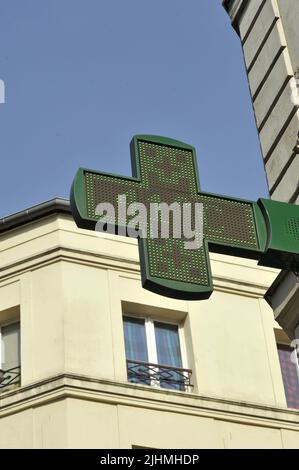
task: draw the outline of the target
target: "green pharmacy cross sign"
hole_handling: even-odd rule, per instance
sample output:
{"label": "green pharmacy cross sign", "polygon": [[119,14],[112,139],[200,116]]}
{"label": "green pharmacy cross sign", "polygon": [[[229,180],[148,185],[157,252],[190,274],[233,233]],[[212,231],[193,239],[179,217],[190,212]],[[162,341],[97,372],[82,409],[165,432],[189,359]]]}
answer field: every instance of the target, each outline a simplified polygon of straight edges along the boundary
{"label": "green pharmacy cross sign", "polygon": [[[186,204],[191,207],[201,202],[203,221],[203,242],[198,249],[186,249],[184,237],[176,238],[169,230],[169,238],[161,237],[161,230],[158,237],[154,238],[149,235],[138,239],[143,287],[156,293],[170,297],[189,300],[207,299],[211,294],[213,287],[209,256],[209,251],[259,260],[261,265],[299,272],[299,206],[265,199],[260,199],[256,202],[233,198],[202,192],[199,185],[195,149],[188,144],[160,136],[139,135],[133,138],[131,144],[131,155],[133,178],[99,172],[87,169],[79,169],[74,179],[71,191],[71,209],[78,227],[93,230],[97,227],[102,230],[113,227],[118,234],[128,234],[126,228],[132,219],[126,211],[121,213],[118,205],[119,197],[125,195],[126,207],[142,202],[147,210],[151,203]],[[99,203],[110,203],[115,209],[115,218],[106,218],[106,223],[100,224],[102,215],[97,215],[97,208]]]}

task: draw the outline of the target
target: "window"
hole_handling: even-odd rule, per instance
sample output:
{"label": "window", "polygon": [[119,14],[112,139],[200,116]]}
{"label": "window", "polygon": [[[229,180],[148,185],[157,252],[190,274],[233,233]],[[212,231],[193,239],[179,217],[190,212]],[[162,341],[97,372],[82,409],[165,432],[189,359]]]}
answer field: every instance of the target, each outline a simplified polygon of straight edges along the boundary
{"label": "window", "polygon": [[0,327],[0,341],[1,345],[0,352],[0,388],[4,387],[11,384],[20,382],[20,322],[15,322],[10,324]]}
{"label": "window", "polygon": [[140,383],[170,389],[181,390],[185,391],[190,385],[190,381],[191,371],[183,368],[184,364],[181,348],[180,329],[177,325],[165,322],[155,321],[150,318],[143,319],[129,316],[124,316],[124,332],[128,379],[131,383]]}
{"label": "window", "polygon": [[283,344],[278,344],[278,351],[281,369],[285,392],[288,407],[293,408],[299,409],[299,376],[298,361],[296,353],[293,348],[287,345]]}

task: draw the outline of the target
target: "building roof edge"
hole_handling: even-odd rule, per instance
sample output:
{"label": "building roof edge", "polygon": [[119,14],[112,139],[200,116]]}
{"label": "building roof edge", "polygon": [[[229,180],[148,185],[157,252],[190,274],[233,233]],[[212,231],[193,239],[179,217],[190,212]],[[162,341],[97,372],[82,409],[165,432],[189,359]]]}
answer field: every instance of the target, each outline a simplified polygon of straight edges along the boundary
{"label": "building roof edge", "polygon": [[40,203],[29,208],[8,216],[6,217],[0,218],[0,234],[10,230],[28,223],[45,217],[55,213],[64,213],[71,214],[70,203],[68,199],[60,198],[53,198],[53,199]]}

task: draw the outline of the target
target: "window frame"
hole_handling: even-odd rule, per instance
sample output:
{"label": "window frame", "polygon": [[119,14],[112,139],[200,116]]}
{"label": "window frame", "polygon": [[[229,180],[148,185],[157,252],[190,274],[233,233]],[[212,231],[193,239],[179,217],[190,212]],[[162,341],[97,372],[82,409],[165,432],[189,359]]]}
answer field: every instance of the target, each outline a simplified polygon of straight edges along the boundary
{"label": "window frame", "polygon": [[[280,339],[276,338],[276,342],[277,352],[279,351],[279,346],[285,346],[291,349],[292,348],[291,346],[292,340],[290,339],[287,340],[286,338]],[[299,379],[299,351],[296,346],[293,348],[293,352],[290,354],[292,354],[296,351],[295,357],[297,358],[296,364],[298,372],[298,381]]]}
{"label": "window frame", "polygon": [[[125,318],[131,319],[130,318],[141,320],[144,320],[145,333],[147,353],[148,355],[148,363],[163,366],[170,366],[166,364],[159,364],[157,357],[157,348],[155,334],[155,328],[154,326],[155,322],[167,324],[177,327],[180,349],[181,356],[182,368],[188,370],[187,350],[186,348],[184,328],[183,322],[179,321],[170,321],[169,319],[165,319],[161,316],[154,316],[140,315],[133,313],[128,313],[127,311],[123,313],[122,317],[123,327]],[[147,386],[160,388],[159,381],[152,379],[150,385],[144,385]],[[186,385],[185,391],[190,391],[190,386]],[[124,332],[124,327],[123,329],[123,337],[125,341]],[[172,389],[166,389],[178,392],[174,389]],[[127,358],[125,353],[126,360],[131,360]]]}
{"label": "window frame", "polygon": [[[281,373],[281,380],[282,378],[284,392],[287,408],[293,410],[299,410],[299,408],[294,408],[288,405],[288,399],[286,389],[286,385],[283,376],[283,371],[281,365],[279,354],[279,346],[286,347],[290,349],[291,350],[292,348],[291,346],[292,340],[287,340],[286,338],[282,338],[278,339],[276,336],[276,346],[279,364],[280,371]],[[296,366],[297,371],[298,385],[299,383],[299,351],[298,353],[296,346],[295,348],[294,346],[293,351],[290,351],[290,355],[295,353],[294,352],[296,351],[295,355],[296,359],[296,363],[292,363]]]}
{"label": "window frame", "polygon": [[20,359],[20,364],[17,366],[15,367],[21,367],[21,324],[20,319],[18,319],[14,318],[6,321],[0,324],[0,370],[2,370],[2,360],[4,349],[4,344],[2,338],[2,329],[8,326],[15,325],[13,324],[18,324],[19,326],[19,351],[18,351]]}

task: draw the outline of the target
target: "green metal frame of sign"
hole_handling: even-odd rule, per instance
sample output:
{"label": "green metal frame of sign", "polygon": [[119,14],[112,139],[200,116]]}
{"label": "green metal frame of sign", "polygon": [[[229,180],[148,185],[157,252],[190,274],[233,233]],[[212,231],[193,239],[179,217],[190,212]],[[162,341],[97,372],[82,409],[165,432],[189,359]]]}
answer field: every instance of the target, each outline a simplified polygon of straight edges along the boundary
{"label": "green metal frame of sign", "polygon": [[[127,205],[138,202],[143,203],[147,208],[151,202],[172,204],[173,202],[193,204],[198,202],[203,204],[203,229],[204,239],[203,246],[198,249],[184,249],[184,239],[168,238],[139,238],[139,247],[142,281],[143,287],[165,296],[191,300],[208,298],[213,291],[213,287],[209,256],[209,251],[255,259],[262,265],[284,269],[299,270],[299,206],[263,199],[254,202],[207,193],[200,191],[195,149],[190,145],[168,138],[157,136],[140,135],[133,138],[131,144],[131,160],[133,177],[125,177],[82,168],[77,171],[71,190],[71,207],[74,218],[79,227],[94,230],[96,225],[100,230],[106,230],[108,226],[115,229],[116,233],[124,233],[130,220],[129,216],[117,213],[117,196],[125,194],[127,199]],[[116,220],[119,220],[119,226],[114,226],[115,220],[108,218],[102,226],[95,210],[98,204],[109,202],[115,207]]]}

